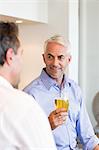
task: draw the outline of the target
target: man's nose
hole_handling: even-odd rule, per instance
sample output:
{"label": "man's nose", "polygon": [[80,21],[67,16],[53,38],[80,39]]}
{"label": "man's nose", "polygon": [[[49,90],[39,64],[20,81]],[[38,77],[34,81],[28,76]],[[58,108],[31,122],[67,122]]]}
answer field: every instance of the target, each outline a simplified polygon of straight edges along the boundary
{"label": "man's nose", "polygon": [[53,61],[53,66],[58,66],[59,65],[59,61],[56,57]]}

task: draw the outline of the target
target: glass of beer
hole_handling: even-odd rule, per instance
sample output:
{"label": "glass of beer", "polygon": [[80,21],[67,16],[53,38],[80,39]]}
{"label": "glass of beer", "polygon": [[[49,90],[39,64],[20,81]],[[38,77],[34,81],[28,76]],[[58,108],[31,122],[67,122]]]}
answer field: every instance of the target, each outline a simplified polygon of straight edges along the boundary
{"label": "glass of beer", "polygon": [[64,100],[60,98],[59,99],[55,99],[55,104],[56,108],[66,108],[66,111],[68,111],[69,105],[69,100],[68,99]]}

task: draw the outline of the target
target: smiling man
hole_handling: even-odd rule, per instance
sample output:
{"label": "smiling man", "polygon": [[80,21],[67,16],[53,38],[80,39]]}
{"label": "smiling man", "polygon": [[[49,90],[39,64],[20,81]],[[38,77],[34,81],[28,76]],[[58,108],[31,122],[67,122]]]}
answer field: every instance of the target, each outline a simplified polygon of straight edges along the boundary
{"label": "smiling man", "polygon": [[[99,145],[98,147],[99,140],[95,135],[87,113],[83,98],[82,97],[81,91],[78,85],[65,74],[65,70],[67,72],[69,64],[70,64],[71,60],[70,46],[69,42],[64,40],[62,36],[55,35],[46,41],[45,40],[43,59],[46,66],[47,67],[43,68],[41,73],[39,77],[30,83],[24,90],[26,92],[34,97],[35,99],[44,110],[49,120],[50,124],[57,148],[57,150],[76,150],[77,148],[77,138],[79,138],[83,146],[83,150],[99,150]],[[62,99],[68,96],[69,104],[69,108],[68,112],[65,108],[57,108],[56,110],[55,103],[55,99]]]}

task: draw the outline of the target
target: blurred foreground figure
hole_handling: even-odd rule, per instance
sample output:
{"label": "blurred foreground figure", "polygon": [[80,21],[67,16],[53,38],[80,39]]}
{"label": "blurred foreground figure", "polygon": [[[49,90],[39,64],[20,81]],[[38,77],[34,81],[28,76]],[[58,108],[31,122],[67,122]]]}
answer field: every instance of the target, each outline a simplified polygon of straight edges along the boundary
{"label": "blurred foreground figure", "polygon": [[21,62],[22,49],[20,45],[20,42],[18,38],[18,30],[17,26],[13,23],[6,22],[0,22],[0,150],[56,150],[55,146],[49,123],[44,113],[33,98],[25,93],[14,88],[15,86],[16,88],[20,80],[20,75],[22,60]]}

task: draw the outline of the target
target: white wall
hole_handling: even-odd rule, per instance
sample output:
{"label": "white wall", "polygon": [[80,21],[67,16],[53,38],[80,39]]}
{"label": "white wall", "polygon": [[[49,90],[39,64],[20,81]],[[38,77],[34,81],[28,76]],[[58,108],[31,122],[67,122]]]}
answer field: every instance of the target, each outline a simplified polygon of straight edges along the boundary
{"label": "white wall", "polygon": [[80,84],[83,90],[84,96],[85,98],[88,111],[90,117],[93,125],[94,127],[96,124],[96,122],[93,115],[92,108],[92,104],[93,98],[95,95],[98,90],[99,92],[99,68],[98,70],[99,62],[99,1],[97,0],[80,0],[81,4],[80,2],[80,67],[79,65],[80,72]]}
{"label": "white wall", "polygon": [[23,66],[21,82],[19,86],[21,89],[31,81],[39,75],[41,70],[44,65],[42,60],[43,46],[45,40],[51,36],[55,34],[62,34],[66,39],[68,36],[68,20],[68,1],[62,0],[49,0],[48,9],[48,15],[49,21],[48,19],[48,24],[42,24],[38,23],[30,24],[23,24],[19,26],[20,28],[20,39],[21,39],[24,51],[23,56],[23,62],[24,62]]}
{"label": "white wall", "polygon": [[68,38],[71,44],[71,49],[72,59],[69,69],[69,77],[71,78],[78,83],[78,67],[79,61],[78,63],[79,53],[79,0],[69,0],[68,9],[68,17],[69,15],[68,20]]}

